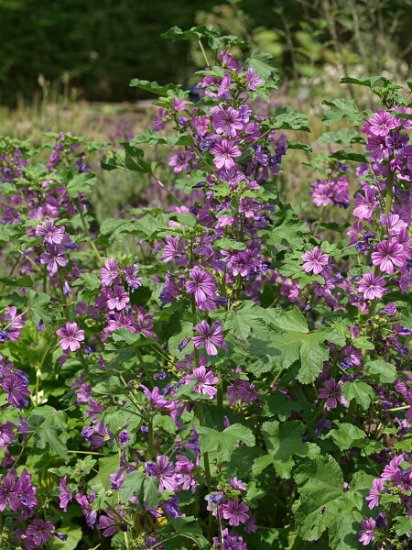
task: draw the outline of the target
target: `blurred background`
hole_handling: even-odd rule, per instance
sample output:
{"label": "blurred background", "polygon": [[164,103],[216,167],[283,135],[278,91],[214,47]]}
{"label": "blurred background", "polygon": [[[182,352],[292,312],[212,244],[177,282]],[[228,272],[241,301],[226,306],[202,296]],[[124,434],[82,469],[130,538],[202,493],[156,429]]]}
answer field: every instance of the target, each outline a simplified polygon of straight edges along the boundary
{"label": "blurred background", "polygon": [[[66,132],[114,144],[131,139],[135,133],[150,125],[154,98],[128,85],[133,77],[161,82],[178,82],[186,86],[194,85],[193,72],[204,64],[198,44],[183,41],[171,42],[161,37],[172,25],[187,29],[196,25],[212,25],[225,34],[236,35],[245,40],[250,50],[258,48],[272,54],[279,69],[283,83],[272,99],[273,106],[285,105],[308,115],[312,134],[297,138],[312,143],[325,130],[319,122],[323,99],[354,98],[368,106],[367,90],[339,84],[340,78],[348,75],[356,77],[380,74],[401,83],[411,79],[412,53],[412,0],[0,0],[0,23],[2,31],[0,46],[0,135],[32,140],[42,144],[51,140],[44,132]],[[120,209],[135,197],[137,187],[145,183],[116,172],[108,174],[100,173],[99,204],[102,216],[112,208],[114,196]],[[284,185],[294,200],[314,175],[290,154],[287,161],[293,164],[293,170]]]}
{"label": "blurred background", "polygon": [[2,32],[0,47],[0,104],[12,107],[35,102],[47,92],[51,101],[59,97],[104,102],[134,101],[139,98],[137,90],[128,87],[131,78],[138,77],[161,82],[177,82],[186,83],[198,60],[187,42],[168,42],[159,36],[174,24],[184,29],[196,25],[213,25],[224,32],[237,35],[247,40],[252,47],[258,47],[273,54],[284,78],[295,83],[301,78],[315,79],[324,73],[325,67],[351,71],[359,65],[364,74],[379,74],[386,70],[400,76],[408,70],[412,60],[412,43],[409,36],[412,23],[412,0],[107,0],[0,0],[0,21]]}

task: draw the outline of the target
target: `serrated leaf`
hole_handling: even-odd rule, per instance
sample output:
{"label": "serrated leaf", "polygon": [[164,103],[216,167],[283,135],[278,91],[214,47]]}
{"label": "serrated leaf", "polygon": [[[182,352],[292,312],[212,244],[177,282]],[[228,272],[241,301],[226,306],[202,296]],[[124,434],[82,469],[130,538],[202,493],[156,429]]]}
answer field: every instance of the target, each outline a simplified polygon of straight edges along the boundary
{"label": "serrated leaf", "polygon": [[362,447],[366,445],[368,441],[365,432],[356,426],[352,424],[348,423],[340,423],[337,429],[333,429],[329,431],[325,437],[325,439],[332,439],[337,446],[342,450],[346,450],[350,449],[354,447]]}
{"label": "serrated leaf", "polygon": [[262,431],[267,449],[273,459],[273,463],[275,468],[281,477],[286,479],[290,477],[291,471],[295,463],[292,455],[303,457],[318,455],[320,451],[317,445],[311,443],[303,442],[302,439],[305,429],[302,423],[298,421],[289,421],[282,424],[276,421],[271,422],[265,422],[262,426]]}
{"label": "serrated leaf", "polygon": [[274,63],[274,59],[272,55],[266,52],[257,49],[252,52],[251,57],[246,60],[245,66],[248,68],[252,68],[258,75],[262,79],[267,82],[271,78],[277,86],[279,79],[279,72]]}
{"label": "serrated leaf", "polygon": [[371,401],[375,396],[375,393],[372,387],[366,383],[361,381],[355,381],[353,382],[347,382],[343,385],[342,392],[345,398],[350,402],[353,398],[365,411],[369,408]]}
{"label": "serrated leaf", "polygon": [[340,499],[343,495],[343,475],[339,464],[330,455],[323,456],[299,466],[294,475],[294,479],[297,485],[300,498],[293,506],[294,513],[299,535],[305,540],[318,540],[324,531],[329,527],[334,525],[337,520],[337,507]]}
{"label": "serrated leaf", "polygon": [[137,78],[133,78],[130,82],[129,86],[138,88],[160,96],[166,96],[169,91],[176,92],[181,89],[179,85],[173,84],[160,85],[157,81],[150,81],[144,80]]}
{"label": "serrated leaf", "polygon": [[395,366],[383,360],[373,360],[365,363],[364,369],[366,373],[378,379],[379,382],[383,384],[389,384],[393,382],[397,377],[397,371]]}
{"label": "serrated leaf", "polygon": [[159,481],[156,477],[148,476],[139,471],[132,471],[126,475],[119,492],[121,498],[124,502],[128,502],[133,495],[137,496],[142,507],[144,504],[150,508],[154,508],[158,505],[160,498],[160,494],[158,488]]}
{"label": "serrated leaf", "polygon": [[360,125],[364,118],[366,112],[360,112],[355,100],[338,99],[331,101],[323,101],[323,105],[329,106],[328,110],[324,111],[323,118],[324,125],[329,125],[341,120],[343,118],[348,118],[353,125]]}
{"label": "serrated leaf", "polygon": [[87,194],[90,193],[97,181],[96,176],[92,174],[87,172],[82,173],[78,174],[71,178],[67,185],[67,189],[69,194],[72,198],[77,198],[79,193],[83,193]]}

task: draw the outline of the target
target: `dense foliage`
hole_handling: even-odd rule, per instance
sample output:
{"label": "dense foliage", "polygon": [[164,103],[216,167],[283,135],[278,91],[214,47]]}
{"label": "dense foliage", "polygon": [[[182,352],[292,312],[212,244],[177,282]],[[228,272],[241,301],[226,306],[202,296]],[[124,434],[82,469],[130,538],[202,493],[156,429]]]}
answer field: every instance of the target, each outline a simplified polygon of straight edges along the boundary
{"label": "dense foliage", "polygon": [[288,149],[312,149],[293,140],[294,131],[309,132],[307,117],[283,107],[271,113],[266,104],[279,79],[270,57],[257,51],[241,63],[227,51],[237,40],[196,28],[186,32],[173,28],[169,37],[208,39],[217,52],[198,75],[195,102],[180,87],[135,79],[131,84],[161,96],[152,127],[103,157],[102,168],[147,173],[151,181],[139,206],[97,223],[88,197],[97,180],[91,172],[88,155],[104,146],[69,135],[58,135],[45,163],[31,145],[4,139],[1,145],[2,276],[0,350],[1,417],[0,432],[0,548],[115,549],[302,549],[311,547],[338,550],[366,547],[408,549],[412,534],[412,407],[410,288],[411,284],[412,146],[408,144],[412,112],[399,87],[380,76],[350,82],[368,87],[378,96],[375,112],[360,109],[353,100],[329,101],[323,116],[327,127],[347,121],[354,127],[325,132],[320,141],[341,145],[336,151],[312,159],[323,175],[311,185],[315,221],[309,221],[278,198],[277,182]]}

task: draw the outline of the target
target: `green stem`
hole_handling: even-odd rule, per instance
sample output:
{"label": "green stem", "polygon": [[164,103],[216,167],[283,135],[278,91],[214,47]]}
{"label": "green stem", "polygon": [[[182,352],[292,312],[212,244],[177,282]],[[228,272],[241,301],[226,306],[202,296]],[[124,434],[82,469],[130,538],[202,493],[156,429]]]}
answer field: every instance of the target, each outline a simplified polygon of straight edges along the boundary
{"label": "green stem", "polygon": [[209,67],[211,66],[207,56],[203,45],[200,39],[199,38],[198,43],[204,58],[207,66]]}
{"label": "green stem", "polygon": [[148,423],[148,454],[150,459],[153,455],[154,449],[154,439],[153,420],[151,416]]}

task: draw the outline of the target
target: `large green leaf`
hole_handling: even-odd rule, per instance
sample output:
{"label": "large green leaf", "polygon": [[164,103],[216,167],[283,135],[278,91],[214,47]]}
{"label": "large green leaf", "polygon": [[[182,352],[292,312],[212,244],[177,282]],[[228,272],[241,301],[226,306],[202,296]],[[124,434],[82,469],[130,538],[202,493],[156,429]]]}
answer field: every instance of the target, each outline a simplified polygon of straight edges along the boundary
{"label": "large green leaf", "polygon": [[312,460],[298,467],[294,475],[300,497],[293,507],[299,535],[305,540],[317,540],[327,528],[332,526],[338,521],[337,512],[340,500],[343,495],[343,475],[340,467],[334,458],[328,455]]}

